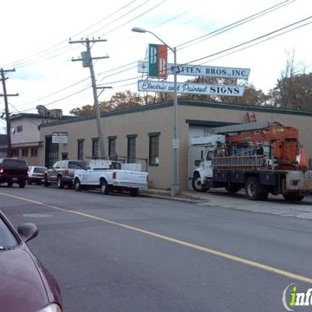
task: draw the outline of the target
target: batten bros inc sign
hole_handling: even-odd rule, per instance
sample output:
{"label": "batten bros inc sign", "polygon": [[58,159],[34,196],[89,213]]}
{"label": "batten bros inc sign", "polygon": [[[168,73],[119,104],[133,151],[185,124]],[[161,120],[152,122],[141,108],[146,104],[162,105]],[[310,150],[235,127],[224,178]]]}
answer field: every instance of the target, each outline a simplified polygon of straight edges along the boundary
{"label": "batten bros inc sign", "polygon": [[[149,62],[139,61],[138,64],[138,73],[147,73],[148,76],[154,78],[166,79],[168,75],[174,75],[174,64],[167,64],[167,46],[154,44],[149,44]],[[181,65],[177,64],[177,75],[223,78],[243,79],[248,80],[250,69],[244,68],[209,66],[191,65],[187,64]],[[232,85],[219,85],[211,84],[189,83],[177,83],[177,92],[187,94],[212,95],[242,96],[244,92],[244,86]],[[138,91],[154,92],[174,93],[174,83],[164,81],[142,80],[138,80]]]}
{"label": "batten bros inc sign", "polygon": [[[244,68],[227,67],[213,66],[208,66],[192,65],[186,64],[188,65],[181,65],[177,65],[178,74],[188,76],[197,76],[221,78],[230,78],[243,79],[248,80],[249,75],[250,73],[250,69]],[[148,68],[148,63],[143,61],[138,61],[138,73],[149,73]],[[168,75],[174,75],[174,64],[167,64],[166,71]]]}

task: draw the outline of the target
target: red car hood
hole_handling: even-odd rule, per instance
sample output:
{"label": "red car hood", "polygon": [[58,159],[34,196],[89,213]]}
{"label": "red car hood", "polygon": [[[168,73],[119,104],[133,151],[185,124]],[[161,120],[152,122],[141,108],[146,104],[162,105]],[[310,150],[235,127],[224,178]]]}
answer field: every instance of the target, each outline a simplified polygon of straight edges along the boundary
{"label": "red car hood", "polygon": [[4,250],[0,251],[0,299],[1,307],[5,307],[5,312],[15,312],[19,311],[28,312],[33,312],[38,310],[44,306],[49,302],[46,289],[37,265],[29,254],[23,249],[18,248],[13,250]]}

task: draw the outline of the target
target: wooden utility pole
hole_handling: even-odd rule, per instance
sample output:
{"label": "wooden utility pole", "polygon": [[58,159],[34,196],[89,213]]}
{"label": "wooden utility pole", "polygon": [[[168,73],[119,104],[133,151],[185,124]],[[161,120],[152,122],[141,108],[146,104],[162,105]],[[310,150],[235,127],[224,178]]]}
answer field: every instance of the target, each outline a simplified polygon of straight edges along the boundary
{"label": "wooden utility pole", "polygon": [[4,97],[5,107],[6,127],[7,131],[7,156],[10,157],[12,156],[12,152],[11,133],[11,127],[9,115],[8,101],[8,97],[11,96],[18,96],[18,94],[7,94],[5,80],[9,78],[7,78],[5,77],[5,73],[10,72],[15,72],[15,69],[5,70],[2,67],[0,70],[1,75],[1,79],[3,88],[3,94],[0,94],[0,96],[2,96]]}
{"label": "wooden utility pole", "polygon": [[93,93],[94,101],[94,109],[96,114],[98,135],[99,137],[100,156],[105,157],[104,136],[100,110],[98,98],[97,89],[103,89],[103,87],[96,87],[96,81],[95,77],[93,64],[92,59],[103,59],[108,58],[108,56],[98,57],[91,57],[91,50],[90,43],[103,42],[108,41],[105,39],[92,39],[90,40],[87,38],[83,40],[73,41],[69,41],[70,44],[76,43],[80,43],[85,45],[88,51],[81,52],[81,58],[77,59],[72,58],[72,61],[82,61],[83,67],[89,67],[90,69],[92,84]]}

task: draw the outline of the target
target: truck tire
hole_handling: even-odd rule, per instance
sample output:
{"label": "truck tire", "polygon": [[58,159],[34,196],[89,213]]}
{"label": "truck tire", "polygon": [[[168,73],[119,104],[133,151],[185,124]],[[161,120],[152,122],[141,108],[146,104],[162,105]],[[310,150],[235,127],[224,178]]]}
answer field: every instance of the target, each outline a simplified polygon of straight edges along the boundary
{"label": "truck tire", "polygon": [[25,188],[26,182],[26,180],[20,180],[19,183],[19,188]]}
{"label": "truck tire", "polygon": [[13,185],[13,180],[12,182],[11,180],[7,182],[8,187],[12,187]]}
{"label": "truck tire", "polygon": [[237,193],[241,188],[241,187],[230,185],[232,186],[225,187],[225,189],[226,189],[228,193],[233,194]]}
{"label": "truck tire", "polygon": [[205,192],[206,190],[206,188],[202,186],[201,179],[199,173],[195,172],[197,173],[194,173],[192,180],[192,185],[193,189],[197,192]]}
{"label": "truck tire", "polygon": [[79,192],[80,190],[81,192],[82,187],[81,189],[81,184],[79,179],[77,177],[74,182],[74,187],[75,191]]}
{"label": "truck tire", "polygon": [[258,181],[256,177],[249,177],[246,182],[245,187],[245,191],[246,195],[249,200],[264,200],[267,198],[268,194],[268,192],[262,188]]}
{"label": "truck tire", "polygon": [[106,180],[102,179],[100,182],[100,192],[105,195],[107,195],[109,192],[109,188]]}
{"label": "truck tire", "polygon": [[44,185],[45,187],[49,187],[49,184],[47,175],[45,175],[44,178]]}
{"label": "truck tire", "polygon": [[61,189],[65,188],[64,187],[63,180],[62,182],[62,178],[63,177],[59,176],[57,178],[57,187]]}
{"label": "truck tire", "polygon": [[130,195],[134,197],[137,196],[138,196],[139,192],[139,189],[137,188],[133,188],[131,189],[130,190]]}
{"label": "truck tire", "polygon": [[300,201],[306,196],[296,193],[291,193],[289,194],[283,194],[284,199],[287,201]]}

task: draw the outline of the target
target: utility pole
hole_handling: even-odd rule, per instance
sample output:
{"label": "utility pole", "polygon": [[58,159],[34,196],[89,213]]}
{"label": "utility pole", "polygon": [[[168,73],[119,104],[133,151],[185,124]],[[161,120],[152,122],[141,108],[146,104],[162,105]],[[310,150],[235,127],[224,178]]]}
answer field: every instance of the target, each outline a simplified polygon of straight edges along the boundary
{"label": "utility pole", "polygon": [[5,73],[10,72],[15,72],[15,69],[5,70],[2,67],[0,70],[1,74],[1,78],[3,89],[3,94],[0,94],[0,96],[2,96],[4,97],[5,107],[6,125],[7,133],[7,156],[10,157],[12,156],[12,152],[11,133],[11,127],[9,115],[8,101],[8,97],[11,96],[18,96],[18,94],[7,94],[5,80],[9,78],[7,78],[5,77]]}
{"label": "utility pole", "polygon": [[69,41],[70,44],[76,43],[80,43],[86,46],[87,51],[81,52],[81,58],[77,59],[72,58],[72,61],[82,61],[83,67],[89,67],[90,69],[92,85],[94,101],[94,109],[96,114],[98,135],[99,137],[100,156],[105,157],[104,137],[103,128],[98,98],[97,89],[105,89],[102,87],[96,87],[96,81],[94,71],[93,62],[91,62],[95,59],[103,59],[108,58],[108,56],[98,57],[91,57],[91,50],[90,43],[103,42],[108,41],[105,39],[94,39],[90,40],[87,38],[83,40],[73,41]]}

